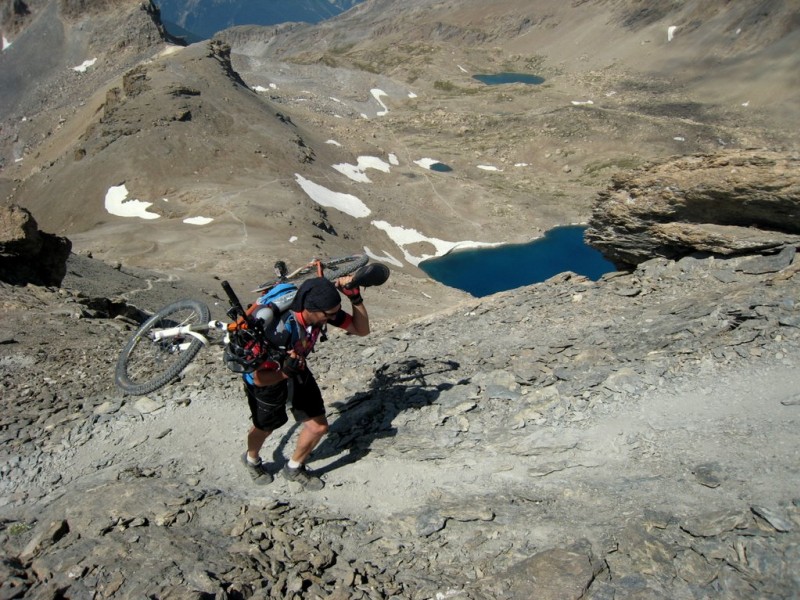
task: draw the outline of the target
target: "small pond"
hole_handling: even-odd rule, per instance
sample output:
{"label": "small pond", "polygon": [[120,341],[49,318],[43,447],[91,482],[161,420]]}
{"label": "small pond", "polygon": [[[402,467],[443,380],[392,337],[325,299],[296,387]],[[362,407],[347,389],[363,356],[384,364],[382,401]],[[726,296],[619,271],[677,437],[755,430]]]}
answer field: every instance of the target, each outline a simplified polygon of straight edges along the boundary
{"label": "small pond", "polygon": [[583,234],[586,228],[582,226],[568,226],[549,230],[544,237],[525,244],[512,244],[494,247],[455,251],[441,257],[424,261],[418,266],[432,278],[444,284],[467,292],[474,296],[479,297],[544,281],[558,274],[569,270],[597,281],[603,274],[617,270],[615,266],[598,251],[584,243]]}
{"label": "small pond", "polygon": [[520,73],[503,72],[495,74],[479,74],[473,75],[473,78],[487,85],[494,85],[520,83],[533,85],[537,85],[545,82],[544,78],[535,75]]}
{"label": "small pond", "polygon": [[430,170],[440,172],[451,172],[452,168],[444,163],[438,162],[430,164],[429,168]]}

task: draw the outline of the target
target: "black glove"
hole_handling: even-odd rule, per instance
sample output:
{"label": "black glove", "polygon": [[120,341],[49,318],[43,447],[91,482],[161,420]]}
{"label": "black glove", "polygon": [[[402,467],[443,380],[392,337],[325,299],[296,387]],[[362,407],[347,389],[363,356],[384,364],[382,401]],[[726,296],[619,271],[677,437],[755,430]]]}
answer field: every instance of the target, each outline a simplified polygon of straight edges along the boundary
{"label": "black glove", "polygon": [[363,299],[360,293],[360,287],[349,288],[345,286],[342,288],[342,292],[348,297],[352,305],[356,306],[363,303]]}
{"label": "black glove", "polygon": [[281,371],[288,377],[294,377],[304,370],[304,360],[302,357],[290,356],[286,356],[281,366]]}

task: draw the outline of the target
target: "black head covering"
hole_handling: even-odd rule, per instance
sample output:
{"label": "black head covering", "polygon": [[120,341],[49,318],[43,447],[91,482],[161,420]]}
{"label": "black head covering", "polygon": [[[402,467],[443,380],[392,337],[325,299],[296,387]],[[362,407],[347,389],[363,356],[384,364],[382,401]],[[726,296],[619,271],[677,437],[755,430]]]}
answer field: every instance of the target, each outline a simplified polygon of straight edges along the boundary
{"label": "black head covering", "polygon": [[338,306],[341,302],[339,293],[334,284],[322,276],[304,281],[300,287],[290,307],[292,311],[299,312],[305,309],[312,311],[326,311]]}

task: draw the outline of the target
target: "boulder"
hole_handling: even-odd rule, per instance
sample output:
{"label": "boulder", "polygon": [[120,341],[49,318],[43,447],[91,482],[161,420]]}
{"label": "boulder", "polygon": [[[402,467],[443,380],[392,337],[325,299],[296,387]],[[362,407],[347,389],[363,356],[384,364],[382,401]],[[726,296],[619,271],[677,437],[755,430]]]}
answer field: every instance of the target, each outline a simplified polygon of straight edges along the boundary
{"label": "boulder", "polygon": [[25,285],[29,283],[46,286],[59,286],[66,273],[66,264],[73,244],[67,238],[40,231],[34,218],[27,209],[14,205],[0,208],[0,280],[15,285]]}
{"label": "boulder", "polygon": [[608,189],[599,194],[585,237],[587,243],[601,251],[607,258],[622,268],[636,265],[655,257],[675,259],[700,252],[721,256],[734,256],[757,253],[777,253],[784,247],[800,245],[800,158],[766,151],[733,150],[710,155],[699,155],[675,158],[616,175]]}

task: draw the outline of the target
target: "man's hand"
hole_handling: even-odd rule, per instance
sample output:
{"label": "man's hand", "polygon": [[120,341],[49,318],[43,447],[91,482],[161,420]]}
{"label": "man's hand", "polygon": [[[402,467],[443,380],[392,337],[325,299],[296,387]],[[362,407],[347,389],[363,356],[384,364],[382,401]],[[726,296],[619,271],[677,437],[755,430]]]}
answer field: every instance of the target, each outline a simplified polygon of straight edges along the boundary
{"label": "man's hand", "polygon": [[288,377],[292,377],[298,375],[305,367],[305,359],[292,353],[285,357],[281,366],[281,371]]}
{"label": "man's hand", "polygon": [[350,299],[352,305],[356,306],[363,303],[363,299],[360,292],[360,288],[357,286],[348,288],[354,276],[350,275],[337,279],[337,288],[346,296]]}

